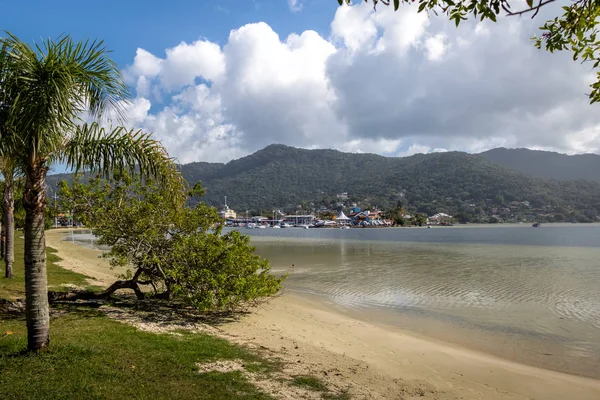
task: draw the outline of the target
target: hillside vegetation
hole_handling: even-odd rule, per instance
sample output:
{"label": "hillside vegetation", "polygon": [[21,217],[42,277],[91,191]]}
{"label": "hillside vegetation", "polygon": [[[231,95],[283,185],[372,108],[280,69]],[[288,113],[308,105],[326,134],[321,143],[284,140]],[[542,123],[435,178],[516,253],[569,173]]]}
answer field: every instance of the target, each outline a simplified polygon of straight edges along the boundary
{"label": "hillside vegetation", "polygon": [[[436,212],[465,213],[475,216],[494,213],[492,208],[504,206],[516,201],[526,201],[539,212],[551,212],[587,214],[590,220],[600,213],[600,184],[588,181],[569,181],[545,180],[518,172],[487,160],[484,156],[457,152],[422,154],[399,158],[393,158],[370,154],[353,154],[330,150],[312,150],[298,149],[282,145],[272,145],[253,154],[224,164],[196,162],[181,166],[183,175],[191,185],[200,180],[207,189],[205,201],[212,205],[221,206],[226,195],[230,207],[240,212],[247,210],[269,213],[275,208],[288,210],[300,208],[311,211],[323,206],[340,207],[336,194],[347,192],[349,197],[343,204],[347,207],[354,203],[364,206],[394,207],[399,201],[410,210],[431,214]],[[52,176],[52,180],[56,181],[66,176]]]}
{"label": "hillside vegetation", "polygon": [[600,183],[600,155],[592,154],[569,155],[553,152],[523,149],[515,149],[497,148],[481,153],[480,155],[490,161],[514,170],[537,177],[547,179],[570,180],[586,180]]}

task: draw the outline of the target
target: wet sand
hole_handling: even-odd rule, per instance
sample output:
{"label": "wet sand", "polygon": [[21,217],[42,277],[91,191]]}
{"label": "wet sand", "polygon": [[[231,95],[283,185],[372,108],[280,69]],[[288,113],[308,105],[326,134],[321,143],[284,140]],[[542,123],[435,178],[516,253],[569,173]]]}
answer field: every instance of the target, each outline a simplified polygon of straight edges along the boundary
{"label": "wet sand", "polygon": [[[396,328],[363,321],[344,314],[315,299],[302,297],[288,291],[241,320],[218,328],[238,342],[278,352],[284,360],[304,365],[312,373],[329,377],[334,376],[350,385],[363,387],[362,398],[493,399],[600,399],[600,381],[542,369],[505,360],[472,350],[411,334]],[[74,243],[60,241],[67,231],[47,231],[47,244],[57,250],[63,267],[85,274],[106,285],[114,281],[117,271],[111,271],[107,260],[99,258],[101,251],[83,247]]]}

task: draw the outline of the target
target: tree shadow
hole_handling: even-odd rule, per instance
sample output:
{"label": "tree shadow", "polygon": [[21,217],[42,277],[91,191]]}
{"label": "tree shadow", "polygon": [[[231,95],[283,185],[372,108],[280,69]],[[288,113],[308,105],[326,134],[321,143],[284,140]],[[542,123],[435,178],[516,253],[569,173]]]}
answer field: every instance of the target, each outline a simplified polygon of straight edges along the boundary
{"label": "tree shadow", "polygon": [[215,327],[228,323],[239,321],[242,316],[249,314],[247,311],[223,312],[202,312],[177,302],[153,299],[138,300],[134,296],[125,295],[111,298],[110,303],[114,307],[133,313],[144,322],[175,325],[188,326],[191,324],[203,324]]}
{"label": "tree shadow", "polygon": [[0,321],[13,321],[17,320],[21,321],[25,321],[25,308],[24,304],[18,301],[13,302],[5,299],[0,299]]}
{"label": "tree shadow", "polygon": [[118,294],[105,299],[66,301],[51,301],[53,314],[67,313],[89,318],[105,315],[107,310],[99,310],[103,306],[111,306],[110,315],[116,319],[124,320],[126,315],[133,315],[142,322],[164,325],[187,327],[197,324],[201,324],[216,327],[225,324],[238,321],[250,312],[246,310],[221,312],[202,312],[178,302],[151,298],[140,300],[134,295],[126,294]]}

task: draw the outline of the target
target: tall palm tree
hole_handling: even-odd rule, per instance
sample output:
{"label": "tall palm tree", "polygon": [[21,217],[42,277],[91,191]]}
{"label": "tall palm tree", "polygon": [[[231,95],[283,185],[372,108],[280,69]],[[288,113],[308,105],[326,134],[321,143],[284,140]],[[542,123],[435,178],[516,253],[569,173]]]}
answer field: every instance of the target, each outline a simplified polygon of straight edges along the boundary
{"label": "tall palm tree", "polygon": [[5,278],[13,278],[14,246],[14,180],[16,168],[14,161],[10,156],[10,147],[6,137],[9,129],[8,120],[12,103],[12,96],[13,92],[9,85],[11,80],[7,79],[10,70],[8,60],[7,46],[3,43],[0,47],[0,172],[4,179],[2,210],[2,216],[0,242],[0,252],[5,261]]}
{"label": "tall palm tree", "polygon": [[8,50],[9,70],[8,79],[15,91],[8,122],[11,130],[8,134],[18,164],[22,166],[25,177],[23,204],[26,212],[25,225],[25,255],[26,313],[29,350],[37,352],[49,345],[49,310],[47,287],[44,218],[46,203],[45,179],[50,166],[55,162],[63,162],[76,171],[84,169],[107,176],[111,171],[122,169],[137,170],[146,175],[156,176],[175,187],[181,180],[173,162],[162,145],[143,132],[128,130],[122,127],[106,130],[97,122],[81,124],[84,113],[97,121],[111,111],[122,120],[124,104],[128,101],[129,92],[115,63],[110,59],[102,41],[75,42],[69,35],[30,46],[7,32],[7,37],[1,40]]}

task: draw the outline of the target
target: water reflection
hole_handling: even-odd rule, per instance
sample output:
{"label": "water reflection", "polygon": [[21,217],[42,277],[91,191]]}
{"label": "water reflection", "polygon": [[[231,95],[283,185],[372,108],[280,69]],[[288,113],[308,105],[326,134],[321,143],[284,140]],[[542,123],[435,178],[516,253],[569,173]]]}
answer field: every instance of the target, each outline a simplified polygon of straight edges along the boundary
{"label": "water reflection", "polygon": [[[260,254],[268,258],[276,270],[290,272],[287,287],[292,290],[326,296],[339,305],[366,315],[377,315],[381,321],[399,324],[429,335],[433,326],[444,340],[453,330],[456,341],[471,345],[475,341],[476,347],[525,362],[589,376],[599,376],[600,349],[600,296],[597,289],[600,285],[600,249],[593,247],[574,247],[423,243],[309,239],[255,238],[254,242]],[[373,310],[386,311],[380,314],[373,314]]]}

